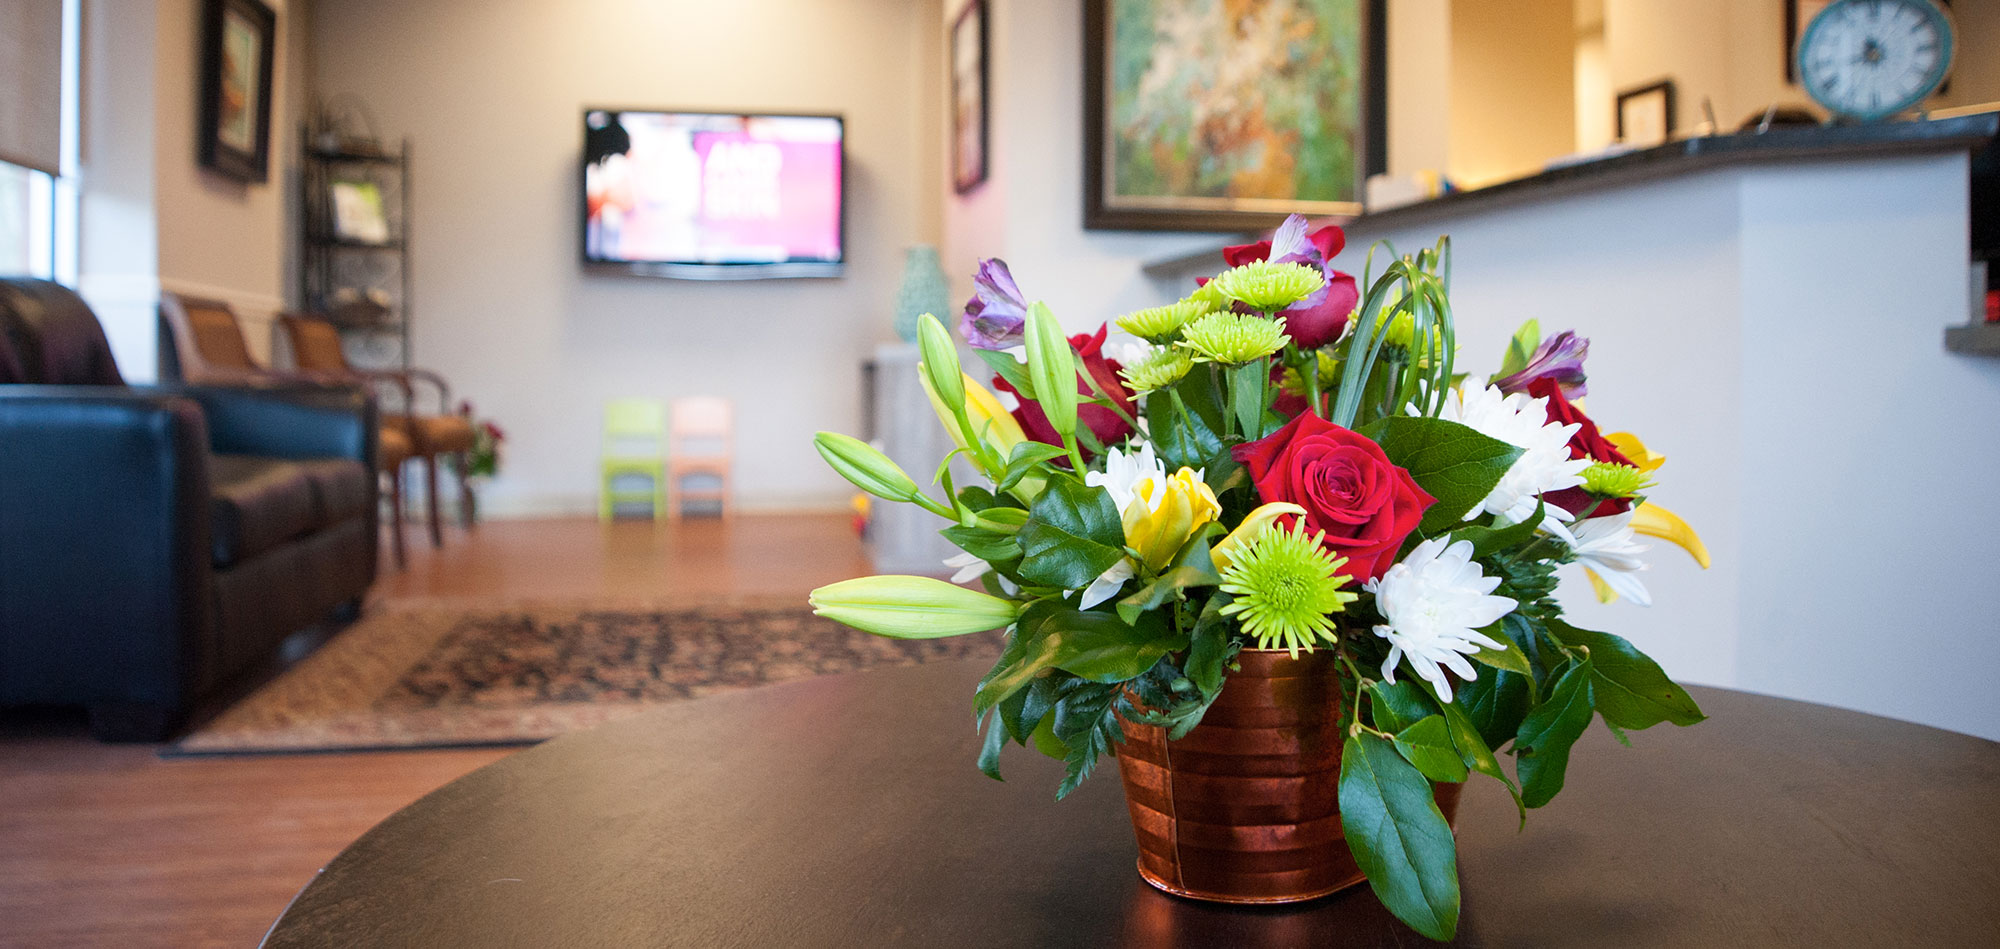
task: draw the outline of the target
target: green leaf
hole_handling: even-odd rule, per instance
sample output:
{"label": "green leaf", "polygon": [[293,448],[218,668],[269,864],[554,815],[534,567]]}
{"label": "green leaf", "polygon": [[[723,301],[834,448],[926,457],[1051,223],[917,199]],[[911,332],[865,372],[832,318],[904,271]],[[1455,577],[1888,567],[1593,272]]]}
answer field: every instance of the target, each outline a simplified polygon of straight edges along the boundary
{"label": "green leaf", "polygon": [[1478,631],[1505,645],[1505,650],[1495,650],[1488,647],[1482,647],[1469,655],[1474,660],[1490,667],[1513,672],[1523,675],[1532,675],[1532,668],[1528,658],[1518,645],[1502,631],[1503,621],[1498,620]]}
{"label": "green leaf", "polygon": [[996,486],[998,490],[1005,491],[1011,489],[1040,464],[1054,458],[1063,457],[1066,453],[1063,448],[1036,441],[1023,441],[1014,446]]}
{"label": "green leaf", "polygon": [[1562,789],[1570,748],[1588,726],[1592,716],[1591,691],[1592,661],[1586,657],[1570,666],[1558,680],[1544,703],[1533,709],[1522,723],[1516,735],[1517,770],[1520,776],[1523,800],[1528,807],[1537,808],[1546,804]]}
{"label": "green leaf", "polygon": [[940,533],[964,551],[990,563],[1007,561],[1021,556],[1022,551],[1013,533],[990,530],[978,527],[954,526],[942,529]]}
{"label": "green leaf", "polygon": [[1436,805],[1431,783],[1388,742],[1369,734],[1350,735],[1343,748],[1338,799],[1344,834],[1356,861],[1384,906],[1421,934],[1437,941],[1449,941],[1455,936],[1460,904],[1455,845],[1450,827]]}
{"label": "green leaf", "polygon": [[1370,707],[1375,727],[1384,731],[1399,732],[1436,712],[1436,704],[1433,698],[1406,676],[1402,681],[1392,684],[1382,681],[1375,682],[1366,687],[1371,699]]}
{"label": "green leaf", "polygon": [[1027,511],[1017,507],[993,506],[978,511],[975,517],[975,526],[1010,534],[1017,532],[1030,515]]}
{"label": "green leaf", "polygon": [[1496,377],[1502,377],[1516,373],[1524,369],[1538,347],[1540,340],[1540,332],[1538,320],[1530,319],[1521,326],[1512,337]]}
{"label": "green leaf", "polygon": [[1452,540],[1471,540],[1474,545],[1473,555],[1475,559],[1491,556],[1497,553],[1524,546],[1534,540],[1537,529],[1544,519],[1545,504],[1538,502],[1535,513],[1519,523],[1499,527],[1469,526],[1451,531]]}
{"label": "green leaf", "polygon": [[1246,441],[1261,438],[1262,425],[1265,413],[1264,392],[1268,385],[1269,367],[1265,360],[1261,359],[1228,370],[1232,407],[1239,429]]}
{"label": "green leaf", "polygon": [[1546,621],[1549,629],[1567,645],[1588,648],[1593,670],[1592,687],[1595,706],[1607,723],[1624,729],[1642,730],[1666,720],[1682,727],[1702,721],[1706,717],[1688,693],[1668,678],[1660,666],[1621,637],[1606,633],[1584,630],[1553,619]]}
{"label": "green leaf", "polygon": [[1024,399],[1034,399],[1033,390],[1027,374],[1027,367],[1008,352],[980,349],[974,349],[974,354],[983,360],[992,371],[1015,389],[1017,394]]}
{"label": "green leaf", "polygon": [[1190,638],[1190,645],[1184,668],[1186,675],[1201,692],[1212,697],[1222,689],[1227,663],[1235,651],[1231,648],[1228,620],[1219,611],[1233,599],[1228,595],[1218,592],[1210,597],[1198,619]]}
{"label": "green leaf", "polygon": [[985,734],[977,764],[980,771],[995,780],[1003,780],[999,768],[1000,755],[1008,735],[1008,730],[1001,720],[1000,712],[996,711],[987,717]]}
{"label": "green leaf", "polygon": [[1206,374],[1192,373],[1173,388],[1152,393],[1145,398],[1149,433],[1159,457],[1172,469],[1180,467],[1201,467],[1204,461],[1223,449],[1224,442],[1218,433],[1221,429],[1219,418],[1211,419],[1189,401],[1198,390],[1205,401],[1211,395]]}
{"label": "green leaf", "polygon": [[1370,436],[1377,440],[1392,463],[1406,469],[1419,486],[1438,500],[1426,512],[1418,530],[1431,536],[1456,524],[1491,492],[1523,450],[1483,434],[1459,423],[1431,418],[1392,416],[1369,426]]}
{"label": "green leaf", "polygon": [[1513,738],[1531,706],[1527,677],[1497,669],[1457,686],[1454,703],[1489,748],[1499,748]]}
{"label": "green leaf", "polygon": [[1030,517],[1019,532],[1018,539],[1024,555],[1020,575],[1031,583],[1068,589],[1081,589],[1123,558],[1123,525],[1110,495],[1102,489],[1088,486],[1073,476],[1054,476],[1032,507]]}
{"label": "green leaf", "polygon": [[1065,778],[1056,794],[1059,801],[1074,790],[1092,773],[1099,757],[1110,752],[1113,743],[1124,740],[1117,721],[1115,703],[1122,690],[1122,684],[1100,684],[1071,679],[1064,687],[1055,709],[1053,736],[1067,746]]}
{"label": "green leaf", "polygon": [[1049,616],[1061,609],[1060,600],[1042,600],[1028,606],[1019,617],[1004,649],[995,664],[981,680],[975,693],[974,714],[981,715],[1033,681],[1038,674],[1052,667],[1053,655],[1058,644],[1049,642],[1042,634],[1042,627]]}
{"label": "green leaf", "polygon": [[1165,653],[1187,648],[1188,638],[1174,631],[1163,616],[1157,613],[1144,614],[1137,625],[1129,625],[1112,613],[1065,610],[1052,615],[1041,626],[1041,635],[1051,643],[1051,665],[1084,679],[1100,683],[1121,683],[1145,672]]}
{"label": "green leaf", "polygon": [[[1462,760],[1470,769],[1494,778],[1505,785],[1516,804],[1519,820],[1525,825],[1526,809],[1517,786],[1502,768],[1491,747],[1475,727],[1464,711],[1456,703],[1438,703],[1455,746],[1458,750]],[[1427,686],[1426,694],[1436,697]]]}
{"label": "green leaf", "polygon": [[1394,744],[1399,752],[1426,777],[1433,781],[1448,783],[1460,783],[1468,776],[1468,769],[1451,737],[1445,718],[1438,713],[1425,717],[1396,734]]}

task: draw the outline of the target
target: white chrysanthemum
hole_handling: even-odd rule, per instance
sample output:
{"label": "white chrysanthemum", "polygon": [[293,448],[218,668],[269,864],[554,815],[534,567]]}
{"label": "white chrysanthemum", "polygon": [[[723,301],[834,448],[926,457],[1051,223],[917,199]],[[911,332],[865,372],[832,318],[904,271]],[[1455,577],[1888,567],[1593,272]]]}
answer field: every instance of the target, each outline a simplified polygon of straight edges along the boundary
{"label": "white chrysanthemum", "polygon": [[[1496,515],[1504,522],[1517,523],[1533,515],[1540,494],[1583,484],[1581,472],[1591,464],[1590,458],[1571,459],[1567,444],[1580,425],[1548,422],[1546,398],[1529,398],[1525,392],[1505,395],[1492,385],[1482,389],[1447,392],[1440,418],[1465,425],[1481,433],[1524,450],[1481,504],[1466,513],[1468,521],[1483,512]],[[1545,520],[1570,520],[1568,512],[1550,505]]]}
{"label": "white chrysanthemum", "polygon": [[1490,595],[1501,579],[1484,576],[1479,565],[1471,561],[1473,544],[1463,540],[1447,545],[1448,538],[1440,537],[1420,543],[1405,559],[1365,586],[1386,622],[1372,627],[1375,634],[1388,640],[1392,646],[1382,668],[1383,678],[1393,685],[1397,663],[1406,656],[1415,672],[1434,686],[1440,699],[1449,703],[1453,692],[1445,667],[1467,680],[1476,679],[1476,671],[1463,657],[1482,648],[1504,650],[1506,646],[1477,631],[1511,612],[1518,605],[1512,598]]}
{"label": "white chrysanthemum", "polygon": [[1650,594],[1635,574],[1648,568],[1636,555],[1650,549],[1645,545],[1635,543],[1635,530],[1629,525],[1633,514],[1629,511],[1618,515],[1588,519],[1575,527],[1572,547],[1576,564],[1593,571],[1604,584],[1621,596],[1643,606],[1650,606]]}

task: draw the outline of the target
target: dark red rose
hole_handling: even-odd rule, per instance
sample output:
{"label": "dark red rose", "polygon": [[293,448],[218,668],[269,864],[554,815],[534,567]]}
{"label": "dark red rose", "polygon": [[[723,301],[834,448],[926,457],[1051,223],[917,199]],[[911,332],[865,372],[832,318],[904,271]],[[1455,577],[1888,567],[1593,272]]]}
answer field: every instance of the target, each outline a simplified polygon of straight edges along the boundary
{"label": "dark red rose", "polygon": [[1435,499],[1418,486],[1406,470],[1391,463],[1378,444],[1363,436],[1306,412],[1263,440],[1235,447],[1232,456],[1246,467],[1262,502],[1288,501],[1306,508],[1305,516],[1284,518],[1285,522],[1302,521],[1309,532],[1325,531],[1324,547],[1349,559],[1341,572],[1352,577],[1356,586],[1381,576],[1394,564],[1403,541],[1414,531]]}
{"label": "dark red rose", "polygon": [[[1076,353],[1079,372],[1077,384],[1079,394],[1091,398],[1095,393],[1083,374],[1087,374],[1128,413],[1136,415],[1133,396],[1120,374],[1123,365],[1101,354],[1109,329],[1106,323],[1094,334],[1077,334],[1068,339]],[[1078,419],[1103,445],[1111,445],[1128,437],[1133,429],[1117,412],[1099,405],[1078,405]],[[1063,443],[1037,402],[1023,398],[1012,413],[1028,437],[1036,441],[1058,446]],[[996,388],[1019,396],[1018,392],[1003,378],[996,376],[993,381]]]}
{"label": "dark red rose", "polygon": [[[1285,319],[1287,335],[1302,349],[1316,349],[1338,339],[1359,301],[1358,287],[1353,277],[1332,267],[1329,261],[1345,247],[1344,231],[1330,224],[1307,236],[1310,246],[1302,244],[1286,248],[1278,260],[1303,263],[1321,269],[1327,281],[1326,291],[1315,300],[1304,301],[1278,314]],[[1233,267],[1270,257],[1274,244],[1269,240],[1223,248],[1224,260]],[[1294,238],[1301,231],[1290,231]]]}
{"label": "dark red rose", "polygon": [[[1553,377],[1541,377],[1530,383],[1527,391],[1532,398],[1547,398],[1547,418],[1551,423],[1580,425],[1568,445],[1572,458],[1589,458],[1594,461],[1630,465],[1634,464],[1602,435],[1593,421],[1567,399],[1558,380]],[[1579,515],[1597,501],[1580,486],[1544,494],[1544,501]],[[1599,502],[1592,512],[1592,517],[1616,515],[1630,510],[1631,504],[1626,498]]]}

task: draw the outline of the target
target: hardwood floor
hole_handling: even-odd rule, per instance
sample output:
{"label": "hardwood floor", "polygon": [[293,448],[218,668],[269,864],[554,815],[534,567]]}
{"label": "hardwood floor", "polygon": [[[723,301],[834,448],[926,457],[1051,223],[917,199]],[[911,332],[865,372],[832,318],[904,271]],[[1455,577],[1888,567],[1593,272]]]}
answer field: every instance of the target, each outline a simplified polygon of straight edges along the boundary
{"label": "hardwood floor", "polygon": [[[299,888],[344,846],[386,816],[437,786],[512,752],[503,749],[161,760],[152,746],[110,746],[89,739],[78,715],[0,714],[0,946],[254,946]],[[376,601],[414,596],[495,597],[624,597],[798,594],[822,584],[868,572],[868,563],[844,515],[786,517],[745,515],[728,522],[689,519],[669,526],[627,521],[608,526],[583,520],[495,522],[448,534],[446,548],[433,552],[412,529],[409,568],[399,573],[386,564],[371,596]]]}

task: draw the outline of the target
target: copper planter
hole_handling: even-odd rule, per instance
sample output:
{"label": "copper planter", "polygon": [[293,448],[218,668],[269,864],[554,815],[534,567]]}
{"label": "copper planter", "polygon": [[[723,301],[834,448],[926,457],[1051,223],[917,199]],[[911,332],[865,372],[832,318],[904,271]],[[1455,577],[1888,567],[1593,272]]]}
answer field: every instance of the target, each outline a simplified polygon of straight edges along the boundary
{"label": "copper planter", "polygon": [[[1314,899],[1361,883],[1365,879],[1345,844],[1338,808],[1338,785],[1343,737],[1339,727],[1341,695],[1334,652],[1325,649],[1293,658],[1283,651],[1246,649],[1202,723],[1179,741],[1167,742],[1165,728],[1125,723],[1127,741],[1118,748],[1119,764],[1139,848],[1138,872],[1155,888],[1180,896],[1227,903],[1282,903]],[[1455,815],[1460,785],[1438,785],[1438,803],[1448,820]]]}

